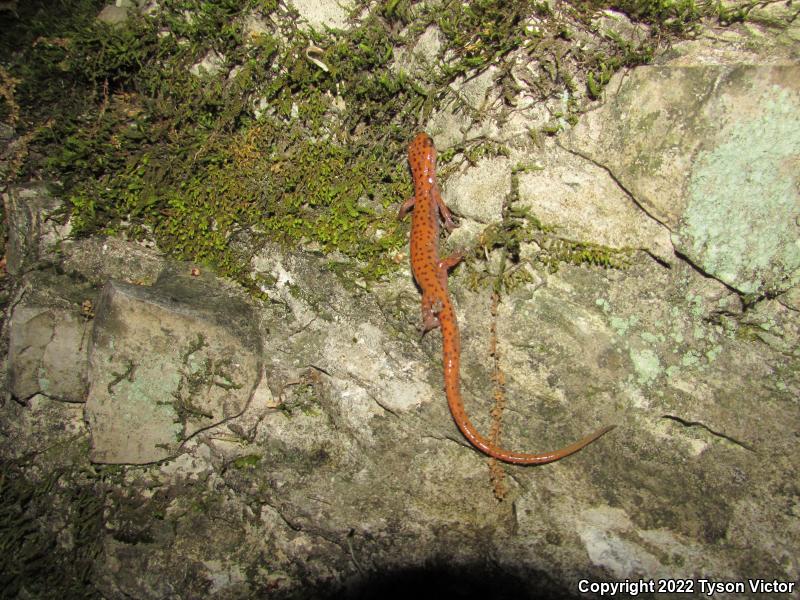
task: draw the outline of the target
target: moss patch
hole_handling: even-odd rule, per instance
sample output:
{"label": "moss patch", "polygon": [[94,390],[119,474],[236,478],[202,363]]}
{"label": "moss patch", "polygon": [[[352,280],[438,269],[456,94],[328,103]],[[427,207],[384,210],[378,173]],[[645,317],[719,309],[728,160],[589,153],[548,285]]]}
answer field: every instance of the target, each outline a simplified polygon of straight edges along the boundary
{"label": "moss patch", "polygon": [[[94,20],[103,2],[77,0],[59,3],[25,2],[18,13],[0,13],[0,27],[13,33],[0,42],[0,58],[18,84],[11,94],[0,95],[0,115],[6,123],[19,118],[19,132],[31,136],[31,155],[18,174],[21,179],[43,173],[61,183],[56,192],[66,200],[75,235],[102,233],[156,239],[162,249],[178,257],[205,263],[256,291],[249,260],[268,241],[307,245],[349,259],[363,278],[376,279],[397,266],[392,257],[406,243],[405,227],[394,220],[396,205],[411,193],[404,152],[409,137],[440,103],[459,99],[450,86],[458,77],[472,77],[497,66],[503,101],[512,106],[518,87],[509,71],[521,52],[543,66],[536,88],[543,99],[567,94],[567,112],[556,116],[553,133],[561,122],[574,122],[580,109],[575,93],[584,86],[594,98],[613,72],[622,65],[646,62],[665,36],[686,33],[704,12],[694,2],[591,2],[571,4],[556,14],[546,2],[446,1],[433,6],[399,0],[355,7],[359,20],[347,31],[300,29],[297,14],[274,0],[163,0],[156,11],[112,27]],[[570,41],[580,28],[590,29],[591,18],[601,8],[618,9],[651,26],[652,39],[635,50],[612,36],[592,51]],[[434,67],[414,78],[390,68],[394,48],[409,46],[431,25],[440,31],[443,42]],[[604,263],[601,255],[582,247],[574,251],[580,260]],[[266,33],[247,26],[254,20],[265,24]]]}
{"label": "moss patch", "polygon": [[43,476],[31,477],[21,464],[12,461],[0,463],[0,581],[4,597],[67,598],[101,598],[91,581],[93,563],[101,548],[104,496],[95,475],[75,467],[51,470]]}

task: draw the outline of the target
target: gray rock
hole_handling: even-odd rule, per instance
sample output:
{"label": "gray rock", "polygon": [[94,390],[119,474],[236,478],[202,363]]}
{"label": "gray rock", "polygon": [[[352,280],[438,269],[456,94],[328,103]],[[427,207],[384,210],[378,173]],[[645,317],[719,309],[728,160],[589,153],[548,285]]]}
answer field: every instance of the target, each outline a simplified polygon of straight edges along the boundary
{"label": "gray rock", "polygon": [[118,25],[125,22],[128,18],[128,14],[129,8],[126,6],[106,5],[97,16],[97,20],[104,22],[110,25]]}
{"label": "gray rock", "polygon": [[18,306],[14,311],[10,328],[9,368],[10,390],[15,399],[25,400],[38,393],[65,401],[84,402],[86,393],[85,366],[87,341],[84,341],[87,320],[79,317],[77,311],[72,312],[48,307]]}
{"label": "gray rock", "polygon": [[462,216],[483,223],[499,222],[502,218],[503,201],[511,189],[511,165],[509,160],[503,157],[495,157],[481,160],[471,168],[462,173],[456,173],[449,179],[447,187],[443,191],[443,197],[448,206]]}
{"label": "gray rock", "polygon": [[69,225],[63,225],[55,218],[62,202],[51,195],[43,182],[21,186],[13,186],[4,196],[5,210],[8,226],[8,243],[6,253],[8,273],[18,275],[43,263],[53,262],[59,258],[59,246],[69,233]]}
{"label": "gray rock", "polygon": [[204,57],[198,62],[190,67],[189,71],[196,76],[213,76],[221,72],[225,64],[226,58],[213,49],[208,51]]}
{"label": "gray rock", "polygon": [[62,245],[62,264],[64,269],[72,273],[77,273],[100,288],[110,279],[122,280],[142,285],[152,285],[157,279],[159,274],[165,268],[166,260],[157,249],[147,247],[135,242],[118,238],[97,236],[64,241]]}
{"label": "gray rock", "polygon": [[292,0],[291,4],[309,24],[312,27],[319,30],[326,28],[345,29],[347,25],[348,9],[348,3],[334,0]]}
{"label": "gray rock", "polygon": [[620,90],[607,104],[585,117],[566,142],[571,149],[607,168],[643,209],[671,230],[674,247],[703,271],[745,294],[780,293],[800,281],[800,170],[800,66],[705,66],[640,68],[609,85]]}
{"label": "gray rock", "polygon": [[37,394],[42,394],[54,399],[72,402],[85,402],[88,385],[86,375],[90,329],[91,308],[97,292],[91,287],[67,277],[45,272],[28,275],[20,298],[15,304],[9,323],[8,378],[11,395],[22,402]]}
{"label": "gray rock", "polygon": [[417,40],[414,48],[399,47],[393,49],[394,61],[391,68],[397,72],[406,72],[418,78],[424,78],[427,70],[432,69],[441,70],[436,61],[443,43],[441,31],[436,26],[429,26]]}
{"label": "gray rock", "polygon": [[153,462],[174,456],[182,444],[196,433],[242,413],[260,377],[260,342],[250,307],[210,281],[193,280],[170,270],[152,288],[113,281],[106,285],[97,308],[90,352],[89,378],[91,383],[86,408],[86,418],[92,434],[91,460],[95,462],[137,464]]}
{"label": "gray rock", "polygon": [[639,23],[634,24],[625,14],[611,10],[602,10],[600,14],[593,19],[593,26],[606,38],[621,40],[635,48],[640,47],[647,39],[649,32],[649,27]]}
{"label": "gray rock", "polygon": [[545,224],[556,227],[559,235],[573,240],[593,243],[617,249],[624,248],[644,249],[669,264],[675,259],[668,229],[640,209],[633,200],[603,169],[557,147],[544,149],[540,160],[541,168],[519,174],[519,189],[520,205],[528,207]]}
{"label": "gray rock", "polygon": [[73,468],[77,464],[84,464],[86,456],[86,445],[79,441],[87,439],[87,431],[83,416],[83,405],[59,401],[36,393],[23,404],[16,402],[7,402],[0,407],[0,414],[2,429],[4,460],[15,459],[23,462],[33,454],[32,450],[44,454],[48,468]]}

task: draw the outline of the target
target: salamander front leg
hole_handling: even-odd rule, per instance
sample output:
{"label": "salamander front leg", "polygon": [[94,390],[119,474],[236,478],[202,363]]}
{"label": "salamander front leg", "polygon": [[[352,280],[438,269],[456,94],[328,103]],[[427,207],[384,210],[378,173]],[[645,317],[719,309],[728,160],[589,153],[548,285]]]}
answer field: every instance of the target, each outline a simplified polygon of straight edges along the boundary
{"label": "salamander front leg", "polygon": [[454,267],[463,260],[464,256],[464,250],[458,250],[452,254],[439,260],[438,267],[440,271],[444,269],[445,273]]}
{"label": "salamander front leg", "polygon": [[416,200],[416,196],[412,196],[403,203],[400,208],[398,214],[398,219],[402,220],[410,210],[414,207]]}
{"label": "salamander front leg", "polygon": [[439,191],[438,187],[434,187],[431,191],[431,195],[437,207],[444,224],[445,229],[449,232],[451,232],[459,226],[453,221],[451,212],[444,202]]}

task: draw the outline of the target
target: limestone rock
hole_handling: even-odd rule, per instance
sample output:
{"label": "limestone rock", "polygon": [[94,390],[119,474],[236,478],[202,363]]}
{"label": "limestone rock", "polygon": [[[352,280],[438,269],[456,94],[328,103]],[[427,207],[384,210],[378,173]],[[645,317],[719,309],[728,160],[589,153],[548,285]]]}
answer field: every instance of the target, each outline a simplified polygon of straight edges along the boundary
{"label": "limestone rock", "polygon": [[124,23],[128,18],[128,12],[129,8],[127,6],[107,5],[100,12],[97,16],[97,20],[112,25],[118,25]]}
{"label": "limestone rock", "polygon": [[675,259],[668,229],[640,209],[635,203],[604,169],[589,163],[557,147],[545,151],[540,169],[533,169],[519,174],[519,189],[520,205],[528,207],[542,222],[556,227],[560,236],[615,248],[631,248],[644,249],[668,263]]}
{"label": "limestone rock", "polygon": [[77,313],[54,308],[29,306],[19,306],[15,309],[10,331],[9,368],[10,390],[15,399],[25,400],[38,393],[63,400],[81,402],[85,400],[86,384],[85,375],[86,343],[83,339],[86,323]]}
{"label": "limestone rock", "polygon": [[133,241],[110,237],[99,237],[99,236],[65,241],[62,245],[63,252],[62,261],[65,270],[79,274],[100,288],[110,279],[122,280],[142,285],[152,285],[165,267],[166,261],[159,251]]}
{"label": "limestone rock", "polygon": [[394,61],[392,68],[398,72],[404,72],[423,78],[427,69],[438,69],[436,59],[440,52],[442,44],[442,35],[439,29],[433,26],[429,26],[416,42],[413,48],[400,47],[393,49]]}
{"label": "limestone rock", "polygon": [[38,263],[55,261],[58,256],[58,245],[68,234],[69,226],[62,225],[55,218],[57,210],[61,207],[61,202],[50,194],[45,184],[37,184],[11,187],[8,193],[4,194],[5,211],[8,223],[7,270],[11,275],[18,275],[35,267]]}
{"label": "limestone rock", "polygon": [[473,167],[450,178],[448,185],[443,192],[443,197],[448,206],[462,216],[484,223],[499,222],[502,218],[502,209],[505,198],[511,189],[511,166],[508,159],[500,157],[481,160]]}
{"label": "limestone rock", "polygon": [[674,247],[703,271],[745,294],[777,293],[788,289],[800,279],[800,146],[800,72],[799,66],[712,66],[639,68],[609,85],[620,90],[608,103],[584,118],[568,139],[569,148],[607,168],[643,209],[671,230]]}
{"label": "limestone rock", "polygon": [[347,23],[348,9],[348,3],[331,0],[293,0],[292,5],[308,23],[312,27],[318,29],[331,28],[342,29],[346,28]]}
{"label": "limestone rock", "polygon": [[97,308],[90,352],[89,378],[91,382],[85,414],[92,434],[91,458],[94,462],[142,464],[161,460],[174,455],[183,442],[199,431],[242,413],[260,377],[260,342],[250,306],[210,282],[192,280],[170,271],[151,288],[112,281],[106,285]]}
{"label": "limestone rock", "polygon": [[199,77],[203,75],[212,76],[217,74],[222,70],[225,65],[225,57],[214,50],[209,50],[201,61],[190,67],[189,71],[194,75]]}
{"label": "limestone rock", "polygon": [[9,330],[8,374],[9,390],[14,398],[24,401],[36,394],[42,394],[54,399],[72,402],[85,402],[88,385],[86,378],[87,354],[91,329],[90,319],[96,291],[90,286],[66,277],[47,272],[39,272],[26,277],[27,287],[16,304],[11,315]]}

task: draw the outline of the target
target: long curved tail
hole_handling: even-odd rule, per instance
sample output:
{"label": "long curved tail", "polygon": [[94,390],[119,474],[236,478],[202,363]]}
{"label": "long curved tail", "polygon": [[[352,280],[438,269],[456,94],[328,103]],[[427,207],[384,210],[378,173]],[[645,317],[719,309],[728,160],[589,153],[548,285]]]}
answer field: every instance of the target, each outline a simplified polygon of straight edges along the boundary
{"label": "long curved tail", "polygon": [[460,397],[458,398],[448,395],[448,402],[456,423],[461,431],[471,444],[484,453],[504,462],[523,465],[545,464],[556,461],[577,452],[613,429],[615,425],[603,427],[569,445],[553,451],[533,454],[510,451],[494,445],[479,433],[464,414],[462,420],[455,417],[456,406],[463,408],[463,404]]}
{"label": "long curved tail", "polygon": [[613,429],[615,425],[603,427],[571,444],[555,451],[531,454],[511,451],[498,447],[478,432],[467,416],[460,390],[460,343],[459,334],[452,305],[448,302],[439,315],[442,333],[445,391],[452,417],[462,433],[474,447],[486,454],[504,462],[525,465],[544,464],[556,461],[577,452]]}

